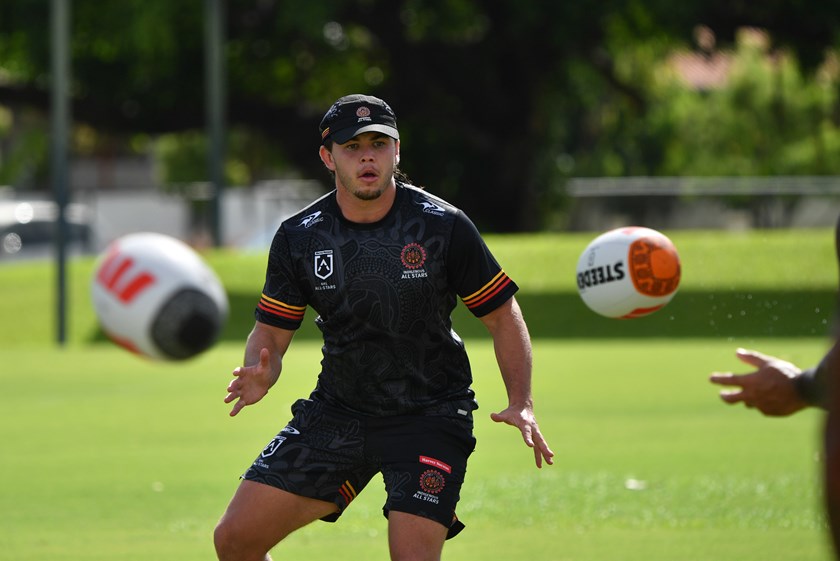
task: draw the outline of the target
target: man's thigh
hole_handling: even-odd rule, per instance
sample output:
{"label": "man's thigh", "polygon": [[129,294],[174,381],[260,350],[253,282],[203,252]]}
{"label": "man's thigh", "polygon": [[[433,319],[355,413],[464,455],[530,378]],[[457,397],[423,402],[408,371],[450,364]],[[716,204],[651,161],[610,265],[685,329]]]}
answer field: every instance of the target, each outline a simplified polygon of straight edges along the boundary
{"label": "man's thigh", "polygon": [[467,461],[475,445],[471,420],[455,420],[444,418],[406,416],[392,419],[373,434],[371,446],[381,455],[382,471],[388,496],[384,509],[386,516],[395,511],[409,514],[433,520],[445,528],[452,528],[452,537],[464,526],[457,522],[455,511],[466,472]]}
{"label": "man's thigh", "polygon": [[392,560],[399,561],[406,559],[429,561],[436,561],[440,559],[443,547],[447,534],[447,528],[434,520],[402,512],[392,511],[389,516],[388,521],[389,548]]}
{"label": "man's thigh", "polygon": [[333,503],[299,496],[265,484],[245,480],[241,482],[219,524],[219,529],[228,540],[241,544],[248,544],[266,552],[292,532],[316,520],[336,512],[339,508]]}
{"label": "man's thigh", "polygon": [[376,461],[365,458],[365,422],[357,416],[310,400],[299,400],[293,407],[293,419],[268,444],[245,473],[243,479],[258,483],[262,483],[293,494],[335,504],[339,508],[325,517],[325,521],[334,522],[379,470]]}

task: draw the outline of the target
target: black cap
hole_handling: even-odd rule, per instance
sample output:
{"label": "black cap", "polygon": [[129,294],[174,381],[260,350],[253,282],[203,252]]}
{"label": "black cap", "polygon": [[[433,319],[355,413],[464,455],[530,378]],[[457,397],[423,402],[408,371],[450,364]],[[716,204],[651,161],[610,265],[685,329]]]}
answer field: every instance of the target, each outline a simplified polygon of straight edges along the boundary
{"label": "black cap", "polygon": [[385,101],[375,97],[359,94],[353,94],[342,97],[334,103],[324,116],[320,124],[322,143],[331,140],[339,144],[343,144],[359,134],[370,131],[383,133],[399,141],[395,114]]}

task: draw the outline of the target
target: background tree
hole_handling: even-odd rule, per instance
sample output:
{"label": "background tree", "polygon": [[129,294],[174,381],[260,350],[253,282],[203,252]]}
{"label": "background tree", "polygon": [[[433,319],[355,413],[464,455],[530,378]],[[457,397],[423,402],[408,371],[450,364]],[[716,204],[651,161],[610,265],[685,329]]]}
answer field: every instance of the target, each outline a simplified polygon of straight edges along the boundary
{"label": "background tree", "polygon": [[[697,145],[711,146],[687,134],[677,106],[691,109],[691,98],[669,91],[655,76],[674,48],[690,46],[697,24],[706,24],[716,35],[719,49],[735,45],[736,31],[747,24],[767,29],[772,53],[784,46],[792,68],[802,67],[804,82],[824,59],[825,49],[836,45],[840,13],[815,0],[791,3],[773,0],[755,6],[725,1],[607,0],[596,5],[542,0],[326,0],[301,4],[267,0],[230,0],[227,4],[228,117],[232,132],[227,170],[235,184],[289,173],[326,179],[315,150],[318,121],[329,103],[344,93],[364,91],[387,99],[398,113],[405,154],[402,167],[420,184],[467,209],[482,227],[498,231],[537,229],[545,223],[547,209],[556,202],[563,179],[569,175],[654,175],[658,173],[726,173],[719,158],[708,157],[709,168],[699,170]],[[176,156],[178,145],[197,147],[204,127],[203,13],[200,2],[74,0],[72,15],[73,114],[77,124],[92,132],[87,143],[75,142],[75,150],[103,150],[117,142],[123,149],[154,144],[159,135],[173,135],[161,149],[180,165],[171,169],[170,180],[204,180],[206,171]],[[45,112],[48,106],[48,3],[43,0],[7,0],[0,4],[0,102],[18,119],[25,107]],[[800,135],[799,142],[784,143],[790,161],[800,173],[833,172],[825,151],[821,166],[811,164],[802,146],[810,142]],[[23,169],[37,169],[38,161],[21,165],[13,147],[0,146],[0,172],[17,185]],[[808,121],[811,132],[836,121],[836,100],[830,94],[802,111],[821,110]],[[750,93],[730,96],[724,103],[742,102],[741,111],[727,114],[730,124],[767,105],[751,105],[765,85]],[[778,116],[767,134],[790,130],[794,119]],[[780,150],[769,144],[751,156],[773,158]],[[20,125],[0,118],[0,136]],[[785,99],[794,101],[800,90],[785,84]],[[774,172],[758,164],[752,173]]]}

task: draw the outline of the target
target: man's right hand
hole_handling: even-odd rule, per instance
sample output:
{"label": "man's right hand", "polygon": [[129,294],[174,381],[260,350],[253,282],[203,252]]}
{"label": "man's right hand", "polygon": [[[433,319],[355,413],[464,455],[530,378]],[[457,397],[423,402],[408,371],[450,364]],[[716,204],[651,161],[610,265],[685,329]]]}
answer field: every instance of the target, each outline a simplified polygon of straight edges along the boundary
{"label": "man's right hand", "polygon": [[241,366],[233,370],[234,378],[227,387],[228,395],[224,398],[224,403],[230,403],[236,400],[229,416],[236,416],[244,407],[258,402],[266,395],[271,385],[272,377],[270,359],[270,351],[266,348],[262,348],[260,352],[259,363],[252,366]]}

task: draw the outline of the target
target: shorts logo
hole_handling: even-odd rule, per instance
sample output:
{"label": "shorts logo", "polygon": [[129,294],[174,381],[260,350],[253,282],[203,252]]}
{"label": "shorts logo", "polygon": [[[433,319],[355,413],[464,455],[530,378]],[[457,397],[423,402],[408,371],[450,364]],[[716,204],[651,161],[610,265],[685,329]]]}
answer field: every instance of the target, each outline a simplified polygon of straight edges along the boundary
{"label": "shorts logo", "polygon": [[272,456],[286,439],[286,437],[278,435],[273,438],[272,440],[264,449],[260,454],[262,458],[266,458]]}
{"label": "shorts logo", "polygon": [[432,494],[439,494],[443,489],[445,485],[445,479],[442,473],[436,470],[429,469],[422,473],[420,477],[420,487],[424,492]]}
{"label": "shorts logo", "polygon": [[333,250],[323,250],[321,251],[316,251],[314,255],[314,273],[317,278],[324,280],[330,277],[333,273]]}
{"label": "shorts logo", "polygon": [[294,435],[299,435],[301,434],[299,430],[295,428],[290,425],[288,425],[285,427],[279,432],[284,433],[288,433]]}

